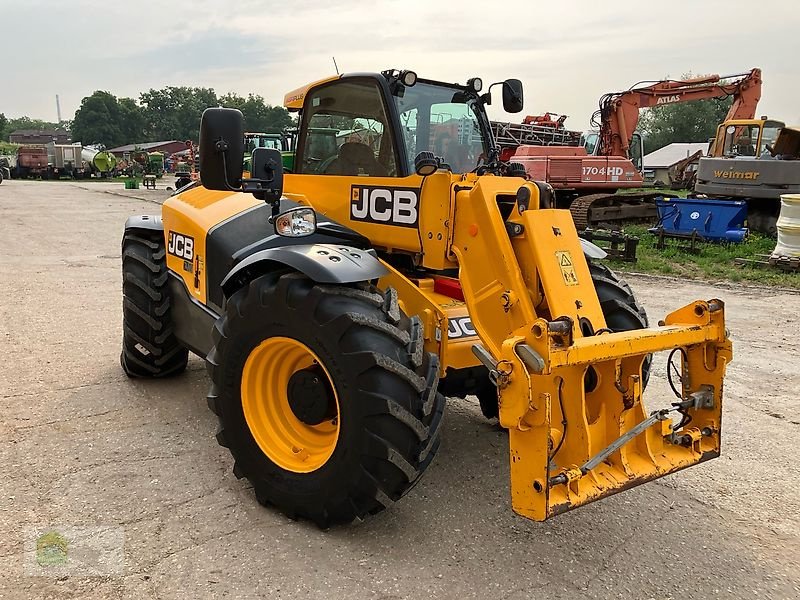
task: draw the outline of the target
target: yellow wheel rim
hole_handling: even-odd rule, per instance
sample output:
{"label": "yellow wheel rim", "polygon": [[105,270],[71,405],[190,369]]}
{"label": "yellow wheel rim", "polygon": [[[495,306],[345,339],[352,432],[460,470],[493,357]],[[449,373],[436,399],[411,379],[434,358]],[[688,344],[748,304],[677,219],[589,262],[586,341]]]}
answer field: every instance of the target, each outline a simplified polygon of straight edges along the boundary
{"label": "yellow wheel rim", "polygon": [[[340,413],[338,396],[329,373],[317,356],[303,343],[288,337],[273,337],[265,340],[251,351],[244,365],[241,383],[241,395],[244,417],[251,433],[261,450],[276,464],[286,470],[298,473],[307,473],[318,469],[326,463],[334,452],[339,434]],[[299,419],[290,406],[288,390],[290,377],[298,371],[311,367],[316,364],[320,366],[335,402],[335,416],[316,425],[307,424]]]}

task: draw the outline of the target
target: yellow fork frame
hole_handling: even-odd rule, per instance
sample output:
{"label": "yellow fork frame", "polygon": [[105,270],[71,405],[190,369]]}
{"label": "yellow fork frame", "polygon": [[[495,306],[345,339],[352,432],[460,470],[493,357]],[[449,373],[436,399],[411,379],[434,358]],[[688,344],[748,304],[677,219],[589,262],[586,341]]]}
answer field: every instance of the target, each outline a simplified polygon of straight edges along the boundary
{"label": "yellow fork frame", "polygon": [[[721,426],[722,386],[726,364],[732,359],[732,348],[724,327],[724,308],[721,301],[697,301],[668,315],[656,328],[616,333],[604,332],[606,325],[575,227],[567,210],[539,210],[537,189],[526,183],[511,216],[504,223],[494,198],[504,184],[500,178],[482,178],[473,188],[456,191],[451,249],[460,266],[460,279],[472,321],[480,337],[484,362],[489,364],[498,383],[501,425],[509,430],[512,504],[516,513],[538,521],[719,455]],[[682,399],[664,399],[652,408],[663,408],[678,400],[690,421],[675,432],[665,410],[649,419],[642,401],[641,366],[649,353],[680,348]]]}

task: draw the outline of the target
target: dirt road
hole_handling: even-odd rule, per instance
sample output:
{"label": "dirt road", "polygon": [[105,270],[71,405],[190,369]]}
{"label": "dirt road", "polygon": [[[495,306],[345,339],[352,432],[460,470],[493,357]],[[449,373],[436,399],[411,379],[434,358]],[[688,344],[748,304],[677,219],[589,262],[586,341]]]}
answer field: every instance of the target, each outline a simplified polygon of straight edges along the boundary
{"label": "dirt road", "polygon": [[[725,299],[736,354],[727,379],[722,458],[588,506],[542,524],[514,516],[509,507],[507,436],[482,418],[475,403],[454,400],[448,404],[441,452],[419,485],[393,508],[365,522],[325,532],[258,506],[248,485],[232,476],[230,455],[215,442],[216,419],[206,407],[207,378],[202,360],[192,359],[187,373],[169,381],[131,381],[122,374],[118,362],[121,332],[120,237],[128,214],[155,212],[166,193],[140,190],[125,197],[119,185],[5,181],[0,190],[0,338],[3,359],[0,384],[0,598],[495,598],[800,598],[800,461],[800,341],[797,336],[800,295],[778,291],[705,285],[639,277],[629,278],[654,321],[686,300],[717,297]],[[121,564],[98,577],[71,571],[57,577],[33,576],[32,536],[46,527],[104,528],[113,532]],[[657,357],[648,395],[654,407],[668,403],[663,357]]]}

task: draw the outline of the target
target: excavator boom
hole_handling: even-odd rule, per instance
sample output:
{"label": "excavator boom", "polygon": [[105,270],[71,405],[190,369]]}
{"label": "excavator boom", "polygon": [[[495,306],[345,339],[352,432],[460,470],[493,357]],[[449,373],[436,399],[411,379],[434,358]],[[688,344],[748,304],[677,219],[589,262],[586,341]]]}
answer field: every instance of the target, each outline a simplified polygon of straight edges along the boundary
{"label": "excavator boom", "polygon": [[749,119],[754,117],[761,94],[761,69],[755,68],[746,73],[726,76],[712,75],[686,80],[664,80],[646,86],[634,87],[624,92],[605,94],[600,101],[600,108],[593,118],[593,123],[600,127],[600,143],[599,154],[609,156],[628,156],[632,135],[636,128],[639,118],[639,110],[646,108],[698,100],[733,97],[733,103],[725,119]]}

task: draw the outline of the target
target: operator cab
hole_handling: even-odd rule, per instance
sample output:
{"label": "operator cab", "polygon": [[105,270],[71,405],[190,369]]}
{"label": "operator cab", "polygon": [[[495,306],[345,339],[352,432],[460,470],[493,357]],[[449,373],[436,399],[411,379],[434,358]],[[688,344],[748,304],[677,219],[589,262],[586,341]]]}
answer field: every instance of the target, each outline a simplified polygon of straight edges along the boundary
{"label": "operator cab", "polygon": [[[501,161],[484,107],[493,100],[488,91],[481,93],[482,81],[473,77],[464,86],[419,79],[413,72],[392,70],[379,73],[341,75],[319,81],[286,95],[284,105],[290,110],[301,111],[296,148],[289,168],[285,157],[275,149],[254,148],[249,178],[242,174],[245,147],[241,112],[233,109],[212,108],[205,110],[201,125],[202,178],[204,187],[211,190],[249,192],[272,207],[271,219],[279,236],[302,236],[314,233],[318,216],[320,227],[336,227],[339,235],[368,240],[374,248],[402,249],[414,256],[421,252],[420,220],[424,178],[441,172],[440,182],[471,172],[516,177],[525,174],[521,165]],[[502,87],[502,107],[509,112],[520,112],[523,107],[521,81],[511,79],[493,84]],[[283,231],[277,230],[287,206],[285,200],[295,204]],[[447,220],[446,206],[442,208],[441,222]]]}
{"label": "operator cab", "polygon": [[773,146],[781,129],[785,127],[785,123],[774,120],[764,119],[733,120],[724,122],[718,128],[713,156],[729,158],[765,158],[771,156],[769,148]]}
{"label": "operator cab", "polygon": [[[631,136],[630,146],[628,152],[629,158],[638,172],[642,172],[643,168],[644,145],[642,135],[634,132]],[[600,134],[597,130],[584,132],[581,136],[580,144],[585,150],[587,155],[594,156],[599,155],[600,145]]]}
{"label": "operator cab", "polygon": [[[420,79],[411,71],[388,70],[378,74],[358,74],[339,76],[288,94],[284,103],[289,110],[303,110],[293,172],[301,174],[386,177],[405,177],[416,172],[415,159],[423,152],[431,152],[438,160],[437,166],[459,173],[467,173],[490,160],[495,145],[484,106],[492,101],[488,92],[480,96],[482,82],[477,78],[470,79],[465,86]],[[522,88],[518,80],[502,81],[504,106],[511,113],[522,109]]]}

